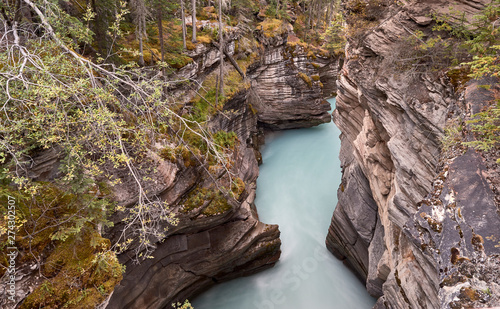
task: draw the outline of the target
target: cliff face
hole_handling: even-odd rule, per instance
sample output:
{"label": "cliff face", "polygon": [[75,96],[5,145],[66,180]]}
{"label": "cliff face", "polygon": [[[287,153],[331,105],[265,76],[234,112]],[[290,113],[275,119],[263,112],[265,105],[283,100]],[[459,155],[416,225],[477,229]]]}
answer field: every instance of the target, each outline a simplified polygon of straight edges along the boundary
{"label": "cliff face", "polygon": [[[196,188],[209,188],[214,180],[200,167],[191,167],[157,159],[157,173],[147,175],[155,181],[148,190],[172,206],[180,223],[176,226],[170,226],[167,239],[158,245],[151,258],[137,265],[133,263],[127,251],[120,256],[120,262],[127,266],[124,278],[103,307],[108,308],[168,308],[172,302],[192,297],[216,283],[237,277],[251,274],[274,265],[280,256],[280,243],[278,226],[265,224],[259,221],[254,201],[260,154],[258,149],[264,128],[285,129],[311,126],[330,121],[329,106],[323,99],[324,94],[317,80],[309,85],[301,80],[297,82],[299,70],[306,71],[301,67],[307,58],[303,51],[298,51],[295,57],[303,60],[299,66],[289,62],[287,71],[281,71],[283,57],[287,56],[286,50],[287,32],[274,39],[280,44],[264,45],[262,60],[249,67],[247,74],[252,86],[237,93],[225,104],[222,112],[214,116],[210,122],[210,128],[215,132],[220,130],[236,132],[239,142],[233,155],[235,177],[242,179],[245,184],[244,192],[234,201],[229,201],[229,207],[213,212],[208,212],[210,201],[205,201],[202,206],[187,210],[184,204]],[[211,56],[199,56],[201,65],[193,64],[192,69],[186,71],[193,78],[204,78],[217,64],[208,64],[204,59],[218,59],[217,49],[206,49]],[[335,67],[330,59],[325,58],[315,67],[308,68],[306,74],[328,76],[336,74]],[[121,196],[120,205],[133,205],[135,193],[125,185],[129,182],[124,179],[122,188],[115,188],[115,195]],[[118,237],[121,228],[119,222],[107,235],[112,239]],[[233,55],[235,49],[229,48],[229,54]],[[272,89],[272,94],[267,93],[264,89]]]}
{"label": "cliff face", "polygon": [[[156,176],[158,181],[165,180],[165,184],[158,193],[159,197],[173,205],[179,223],[170,229],[166,239],[157,245],[157,249],[152,254],[153,258],[145,260],[139,264],[134,264],[126,252],[120,256],[120,262],[126,265],[126,272],[123,279],[115,289],[106,308],[168,308],[172,302],[190,297],[218,282],[249,274],[273,266],[280,256],[280,243],[278,226],[261,223],[258,219],[253,202],[255,195],[255,182],[258,175],[258,167],[253,148],[249,147],[243,142],[235,154],[235,168],[238,172],[237,176],[245,182],[245,190],[236,201],[230,202],[229,207],[214,213],[205,212],[209,205],[215,201],[206,200],[201,207],[186,211],[183,206],[186,202],[186,197],[197,187],[208,187],[211,180],[202,168],[189,168],[175,166]],[[239,115],[224,123],[226,128],[240,133],[239,138],[246,141],[250,135],[249,125],[255,131],[255,116],[249,108],[240,108]],[[234,104],[235,100],[245,100],[244,94],[230,101],[228,105]],[[163,162],[159,164],[171,164]]]}
{"label": "cliff face", "polygon": [[331,121],[328,112],[331,106],[323,99],[335,91],[334,81],[337,73],[338,62],[331,58],[306,52],[303,47],[289,43],[287,34],[275,36],[270,38],[258,33],[258,38],[266,51],[260,55],[260,60],[254,63],[248,70],[257,99],[251,104],[257,111],[259,125],[275,130],[308,127]]}
{"label": "cliff face", "polygon": [[[500,220],[492,191],[493,186],[486,180],[487,173],[480,155],[472,150],[451,155],[442,153],[440,142],[447,118],[470,114],[470,107],[484,100],[470,94],[459,99],[446,75],[431,71],[410,74],[397,67],[395,56],[402,47],[412,32],[431,27],[432,20],[428,16],[431,11],[439,11],[453,3],[438,3],[431,1],[411,1],[406,4],[392,4],[387,1],[378,6],[377,25],[350,37],[346,50],[346,60],[338,81],[337,107],[333,119],[342,131],[341,161],[343,170],[342,184],[338,191],[339,201],[333,216],[326,242],[330,251],[351,266],[366,283],[369,293],[379,298],[376,308],[459,308],[479,303],[498,304],[498,273],[500,262],[498,245]],[[480,2],[455,3],[465,13],[471,15],[485,4]],[[478,84],[469,84],[466,94],[470,93]],[[349,7],[351,1],[344,1],[344,8]]]}

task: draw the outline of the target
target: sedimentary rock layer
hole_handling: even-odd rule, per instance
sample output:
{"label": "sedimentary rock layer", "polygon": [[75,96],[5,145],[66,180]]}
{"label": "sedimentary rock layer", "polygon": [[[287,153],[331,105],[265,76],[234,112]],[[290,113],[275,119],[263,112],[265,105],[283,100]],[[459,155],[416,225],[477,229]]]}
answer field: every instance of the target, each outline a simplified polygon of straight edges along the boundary
{"label": "sedimentary rock layer", "polygon": [[[272,266],[278,260],[280,253],[279,231],[277,225],[268,225],[259,221],[254,201],[260,154],[258,150],[264,129],[287,129],[312,126],[331,121],[330,105],[322,98],[326,96],[321,87],[321,79],[327,80],[325,91],[335,92],[331,77],[336,75],[338,62],[326,57],[313,62],[302,49],[296,50],[288,62],[283,59],[291,57],[291,51],[286,49],[287,32],[271,40],[276,43],[266,45],[261,58],[246,71],[251,87],[236,94],[225,104],[223,111],[212,118],[209,126],[215,132],[219,130],[233,131],[238,135],[239,145],[234,153],[235,173],[245,184],[245,193],[236,201],[231,202],[231,208],[221,213],[207,215],[203,213],[203,207],[184,212],[182,204],[189,192],[197,186],[209,186],[213,180],[207,177],[202,168],[191,168],[158,159],[158,172],[147,175],[154,180],[149,191],[173,207],[180,221],[177,226],[170,226],[168,236],[164,242],[158,243],[152,258],[136,266],[126,252],[120,256],[120,261],[127,266],[123,281],[116,287],[105,308],[165,308],[175,301],[190,298],[218,282],[253,273]],[[120,204],[134,205],[135,192],[124,187],[115,189]],[[107,234],[113,240],[120,231],[120,222]],[[304,80],[298,76],[299,71],[308,77]],[[197,78],[202,78],[207,72],[198,72]],[[209,58],[218,59],[216,50]],[[201,67],[193,67],[192,74]]]}
{"label": "sedimentary rock layer", "polygon": [[260,39],[266,50],[261,55],[260,60],[248,68],[248,75],[252,81],[252,86],[255,91],[257,100],[253,101],[252,105],[258,116],[259,125],[275,130],[308,127],[331,121],[331,117],[329,113],[330,104],[323,99],[335,91],[334,81],[337,73],[338,60],[305,51],[300,45],[291,44],[287,42],[288,35],[286,33],[269,39],[261,34]]}
{"label": "sedimentary rock layer", "polygon": [[[498,305],[498,279],[493,279],[500,269],[500,248],[493,246],[499,237],[499,216],[495,205],[491,188],[486,180],[482,160],[479,154],[472,150],[443,164],[440,140],[448,116],[471,112],[462,107],[475,104],[466,95],[464,103],[460,101],[446,75],[430,70],[425,72],[403,69],[396,62],[398,53],[404,54],[405,41],[414,31],[432,27],[431,11],[441,12],[443,8],[455,3],[467,14],[475,13],[484,3],[479,2],[411,1],[405,4],[382,3],[377,9],[377,20],[363,32],[352,33],[346,48],[346,59],[338,81],[337,109],[333,118],[342,132],[341,158],[343,173],[338,204],[333,216],[327,239],[327,247],[357,271],[372,295],[379,298],[376,308],[459,308],[466,305],[475,305],[479,301]],[[469,303],[466,295],[482,289],[492,292],[488,297],[479,296]],[[479,269],[487,269],[487,274],[478,277]],[[465,275],[461,268],[469,269],[469,276]],[[350,1],[344,1],[344,7],[348,9]]]}

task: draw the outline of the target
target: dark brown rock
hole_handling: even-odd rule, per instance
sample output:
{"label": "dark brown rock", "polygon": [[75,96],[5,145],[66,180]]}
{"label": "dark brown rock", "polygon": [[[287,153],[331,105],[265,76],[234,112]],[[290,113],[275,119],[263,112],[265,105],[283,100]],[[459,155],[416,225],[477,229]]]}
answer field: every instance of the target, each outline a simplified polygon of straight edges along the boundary
{"label": "dark brown rock", "polygon": [[[491,295],[499,295],[495,280],[465,281],[447,281],[449,285],[443,288],[444,273],[450,275],[467,262],[473,264],[464,272],[477,274],[480,269],[487,269],[488,274],[498,274],[498,248],[493,249],[493,242],[487,243],[483,234],[489,234],[494,240],[499,227],[494,197],[487,179],[491,176],[482,165],[480,156],[472,150],[450,163],[446,183],[440,179],[441,138],[448,114],[456,114],[457,106],[465,106],[473,102],[459,103],[448,78],[431,71],[410,74],[396,67],[398,49],[405,48],[402,40],[415,30],[433,26],[428,17],[430,12],[446,13],[451,1],[431,1],[419,0],[397,5],[388,5],[365,32],[348,38],[346,59],[338,81],[337,109],[334,114],[334,120],[342,132],[341,160],[344,168],[342,185],[339,191],[339,202],[333,216],[327,239],[327,246],[338,256],[349,261],[365,280],[371,294],[377,296],[384,295],[377,303],[376,308],[449,308],[456,297],[476,296],[489,304],[495,304],[495,296],[488,300],[479,293],[466,292],[465,288],[496,290]],[[461,1],[456,4],[469,18],[485,5],[485,1],[469,2]],[[469,300],[452,306],[467,306],[474,303]],[[436,187],[440,188],[439,194],[431,195]],[[457,208],[461,208],[461,218],[457,219]],[[463,273],[455,278],[468,277]],[[365,202],[372,198],[374,203]]]}
{"label": "dark brown rock", "polygon": [[[247,74],[252,81],[252,87],[255,93],[254,100],[250,103],[257,112],[259,124],[273,130],[308,127],[331,121],[331,117],[328,112],[331,108],[329,103],[324,100],[325,96],[335,91],[329,77],[336,75],[338,61],[330,58],[323,58],[309,55],[300,45],[287,44],[287,33],[274,37],[261,39],[266,48],[260,61],[249,67]],[[327,89],[328,93],[323,93],[321,80],[321,76],[329,81]]]}

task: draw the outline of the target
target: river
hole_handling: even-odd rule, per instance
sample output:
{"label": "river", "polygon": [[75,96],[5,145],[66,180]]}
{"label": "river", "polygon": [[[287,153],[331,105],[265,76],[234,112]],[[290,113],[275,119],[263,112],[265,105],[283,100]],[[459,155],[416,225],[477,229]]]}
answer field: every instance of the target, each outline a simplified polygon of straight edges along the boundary
{"label": "river", "polygon": [[[349,308],[358,309],[371,308],[375,301],[366,291],[362,283],[343,264],[327,251],[324,243],[333,211],[337,202],[336,194],[341,178],[340,162],[338,158],[340,146],[339,130],[332,122],[312,128],[286,131],[272,134],[266,137],[266,144],[262,150],[263,161],[257,183],[257,197],[255,202],[259,213],[260,220],[267,223],[279,224],[282,243],[280,260],[275,267],[252,276],[237,279],[217,285],[193,300],[194,309],[344,309]],[[334,104],[335,100],[330,98],[330,103]]]}

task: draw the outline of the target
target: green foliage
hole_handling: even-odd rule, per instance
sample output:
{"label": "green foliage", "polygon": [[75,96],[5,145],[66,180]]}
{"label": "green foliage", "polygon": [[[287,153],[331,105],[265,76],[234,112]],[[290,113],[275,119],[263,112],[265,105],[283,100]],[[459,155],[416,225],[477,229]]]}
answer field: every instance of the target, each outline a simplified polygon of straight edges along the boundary
{"label": "green foliage", "polygon": [[187,197],[183,204],[182,211],[186,213],[196,210],[202,207],[201,214],[208,216],[218,215],[226,212],[232,209],[232,205],[228,201],[231,197],[238,200],[245,191],[245,184],[241,178],[236,177],[231,180],[230,186],[223,186],[218,188],[212,184],[207,187],[196,187]]}
{"label": "green foliage", "polygon": [[345,33],[345,21],[342,14],[336,13],[333,19],[323,34],[321,34],[321,38],[323,41],[323,47],[330,51],[335,55],[340,55],[344,53],[345,46],[346,42]]}
{"label": "green foliage", "polygon": [[[464,142],[465,145],[484,151],[489,151],[492,149],[497,149],[500,145],[500,100],[497,100],[494,105],[488,107],[485,111],[475,114],[473,120],[467,121],[471,126],[472,132],[476,135],[477,139],[474,141]],[[500,165],[500,157],[497,161]]]}
{"label": "green foliage", "polygon": [[462,43],[454,37],[449,36],[449,34],[436,32],[425,33],[419,30],[411,31],[407,29],[410,32],[406,39],[401,42],[399,47],[395,50],[393,62],[398,69],[419,74],[424,73],[443,70],[447,69],[451,66],[457,65],[466,58],[467,54],[465,49],[461,47]]}
{"label": "green foliage", "polygon": [[[17,23],[12,30],[13,36],[3,36],[0,40],[0,103],[0,150],[1,178],[4,183],[13,186],[24,196],[38,196],[47,192],[47,184],[32,181],[29,170],[34,157],[51,149],[62,155],[59,175],[54,183],[55,188],[68,193],[57,198],[52,194],[45,194],[61,202],[58,209],[67,209],[51,222],[57,229],[45,229],[48,239],[64,242],[71,237],[80,237],[89,225],[97,228],[106,224],[107,210],[113,207],[104,197],[96,195],[98,188],[97,183],[104,183],[111,188],[122,180],[112,173],[116,168],[129,172],[125,177],[135,181],[138,198],[137,204],[131,208],[117,207],[123,214],[123,229],[120,241],[112,246],[119,252],[127,249],[133,240],[137,260],[148,256],[155,247],[155,242],[165,237],[167,230],[165,226],[176,224],[176,220],[164,202],[150,199],[145,190],[146,179],[139,175],[135,166],[139,164],[151,164],[146,154],[151,151],[153,144],[165,140],[167,131],[172,135],[166,139],[178,145],[176,149],[187,167],[201,164],[208,159],[201,156],[201,150],[209,153],[213,164],[226,166],[223,146],[214,144],[211,136],[200,124],[177,116],[172,109],[172,101],[164,91],[165,83],[162,76],[153,75],[132,65],[122,67],[99,65],[79,55],[66,44],[68,37],[89,38],[77,35],[91,33],[85,24],[71,18],[72,27],[63,27],[68,24],[63,19],[57,27],[51,27],[51,16],[66,16],[57,5],[50,5],[41,10],[32,3],[33,8],[41,22],[38,26],[44,29],[44,36],[39,36],[29,31],[35,27],[17,28]],[[120,23],[126,11],[122,2],[115,23],[111,26],[110,35],[120,35]],[[37,214],[37,210],[49,209],[55,203],[39,201],[29,213]]]}
{"label": "green foliage", "polygon": [[233,207],[228,203],[227,199],[222,191],[212,185],[211,187],[205,188],[197,188],[189,195],[187,199],[184,203],[183,212],[189,212],[193,210],[197,209],[203,206],[202,214],[209,215],[214,215],[226,212]]}
{"label": "green foliage", "polygon": [[[218,113],[222,113],[223,106],[229,99],[239,92],[249,88],[251,84],[247,81],[244,81],[241,76],[236,70],[233,69],[224,75],[224,96],[219,94],[218,98],[216,97],[217,93],[218,77],[217,72],[213,72],[203,80],[202,86],[197,96],[192,99],[191,103],[193,107],[190,114],[187,118],[197,122],[203,123]],[[243,59],[237,60],[239,67],[245,72],[248,66],[252,63],[254,59],[251,55]]]}
{"label": "green foliage", "polygon": [[482,12],[474,17],[474,22],[472,23],[470,31],[472,38],[466,41],[466,45],[471,53],[478,56],[496,54],[499,49],[493,47],[499,45],[499,30],[496,21],[500,16],[500,0],[494,0],[489,4],[488,4]]}
{"label": "green foliage", "polygon": [[255,0],[234,0],[230,2],[231,6],[231,12],[230,12],[233,16],[237,16],[240,13],[248,15],[252,14],[259,11],[259,2]]}
{"label": "green foliage", "polygon": [[291,21],[291,18],[288,13],[287,10],[288,1],[286,0],[279,0],[281,1],[274,0],[270,0],[267,5],[265,15],[271,18],[274,18],[287,21]]}
{"label": "green foliage", "polygon": [[476,55],[473,58],[472,62],[467,62],[466,65],[469,65],[471,70],[470,77],[476,79],[478,79],[484,76],[489,76],[500,77],[500,63],[498,54],[498,50],[500,50],[500,45],[494,45],[489,47],[489,55],[484,55],[480,56]]}
{"label": "green foliage", "polygon": [[378,20],[382,18],[385,12],[392,4],[397,2],[394,0],[349,0],[344,3],[345,16],[348,26],[347,31],[350,38],[358,38],[365,33],[368,29],[372,28],[378,24]]}
{"label": "green foliage", "polygon": [[[7,213],[6,207],[9,195],[15,199],[16,213],[16,246],[23,254],[18,258],[17,263],[37,263],[43,267],[39,270],[45,279],[24,301],[21,308],[57,307],[78,308],[92,308],[103,300],[111,292],[122,277],[123,268],[118,262],[115,253],[109,250],[110,242],[99,235],[95,227],[106,222],[107,213],[112,210],[107,208],[101,202],[106,203],[98,187],[78,190],[86,193],[62,191],[53,183],[40,183],[38,193],[33,196],[9,186],[0,186],[0,208],[3,213]],[[6,246],[7,236],[4,230],[1,230],[0,237],[2,248]],[[3,258],[0,262],[3,266],[1,272],[5,271],[8,261]],[[2,215],[0,222],[1,226],[7,226]],[[95,286],[102,286],[99,291]]]}
{"label": "green foliage", "polygon": [[463,63],[469,66],[471,71],[469,77],[477,79],[483,76],[498,76],[499,67],[500,33],[496,21],[500,16],[500,0],[494,0],[484,8],[482,12],[474,17],[474,20],[470,23],[466,20],[465,13],[450,8],[450,13],[445,15],[434,15],[434,19],[437,23],[433,28],[434,31],[446,31],[453,39],[458,40],[461,44],[460,48],[467,51],[472,57],[472,61]]}
{"label": "green foliage", "polygon": [[[213,200],[203,214],[215,215],[232,209],[227,198],[244,192],[245,184],[229,171],[234,163],[230,158],[237,141],[235,132],[218,132],[212,135],[198,122],[174,114],[177,105],[165,90],[169,87],[164,77],[151,70],[139,69],[132,62],[122,66],[101,63],[115,54],[121,41],[133,27],[127,21],[128,9],[123,1],[109,0],[94,2],[67,4],[68,12],[61,9],[59,1],[27,1],[37,25],[26,21],[9,25],[9,34],[0,38],[0,210],[6,212],[6,196],[16,197],[16,245],[21,253],[18,263],[38,263],[43,281],[22,304],[22,308],[93,308],[105,299],[121,279],[123,270],[115,255],[127,250],[136,262],[149,258],[157,243],[166,237],[169,226],[177,224],[177,220],[165,202],[149,197],[147,178],[138,173],[145,166],[156,164],[149,155],[156,150],[164,159],[190,167],[203,166],[207,173],[213,172],[223,184],[220,191],[215,183],[209,194]],[[181,67],[193,60],[181,54],[177,32],[178,22],[166,23],[173,31],[167,31],[167,64],[171,67]],[[115,187],[123,180],[132,182],[131,186],[136,192],[137,202],[128,208],[117,206],[110,199]],[[107,216],[116,211],[121,212],[120,233],[117,244],[101,237],[102,228],[110,225]],[[54,152],[58,171],[51,171],[50,176],[33,174],[33,168],[38,166],[40,155]],[[91,45],[104,53],[95,62],[78,54]],[[0,248],[7,246],[6,217],[0,217]],[[227,92],[230,96],[246,85],[230,74],[235,86]],[[112,43],[91,42],[94,35]],[[37,181],[33,177],[50,178],[50,182]],[[9,261],[2,259],[0,263],[5,267]],[[179,308],[190,308],[189,302]],[[157,144],[166,145],[158,151]],[[2,266],[0,275],[6,271]]]}
{"label": "green foliage", "polygon": [[263,22],[259,23],[260,29],[265,37],[274,37],[280,35],[281,35],[287,31],[286,22],[280,19],[272,18],[266,18]]}
{"label": "green foliage", "polygon": [[[457,38],[463,40],[463,44],[473,57],[472,61],[464,63],[470,68],[469,78],[479,79],[484,76],[490,76],[499,77],[499,73],[500,63],[499,59],[500,41],[500,33],[496,24],[500,14],[500,0],[495,0],[488,4],[481,13],[474,17],[474,21],[470,24],[466,23],[464,15],[457,14],[462,18],[455,18],[456,22],[451,26],[446,22],[438,23],[439,27],[444,28]],[[489,151],[493,149],[498,149],[500,140],[500,101],[496,100],[492,105],[488,107],[482,112],[472,115],[473,119],[467,122],[475,136],[476,140],[468,142],[463,142],[464,145],[483,151]],[[497,161],[500,165],[500,157]]]}
{"label": "green foliage", "polygon": [[50,252],[41,271],[45,279],[23,302],[20,308],[24,309],[39,308],[93,308],[104,300],[113,290],[116,284],[121,280],[124,269],[119,263],[114,253],[109,250],[109,240],[101,238],[92,246],[89,237],[99,238],[98,234],[90,236],[91,232],[86,232],[80,240],[72,237],[63,242],[58,242],[54,250]]}
{"label": "green foliage", "polygon": [[448,151],[453,150],[453,148],[458,146],[461,144],[462,138],[462,132],[463,128],[460,120],[449,120],[444,129],[444,134],[442,138],[441,139],[442,146],[444,151]]}
{"label": "green foliage", "polygon": [[185,300],[184,303],[177,302],[177,303],[172,304],[172,307],[176,309],[194,309],[188,300]]}
{"label": "green foliage", "polygon": [[230,132],[223,131],[219,131],[214,134],[214,141],[216,144],[221,146],[225,148],[234,148],[235,145],[238,139],[236,133],[232,131]]}
{"label": "green foliage", "polygon": [[461,39],[468,39],[471,35],[469,27],[469,23],[466,17],[466,13],[457,10],[450,6],[448,14],[439,14],[433,13],[432,18],[435,22],[435,23],[432,29],[434,31],[441,32],[440,31],[448,33],[450,36]]}

